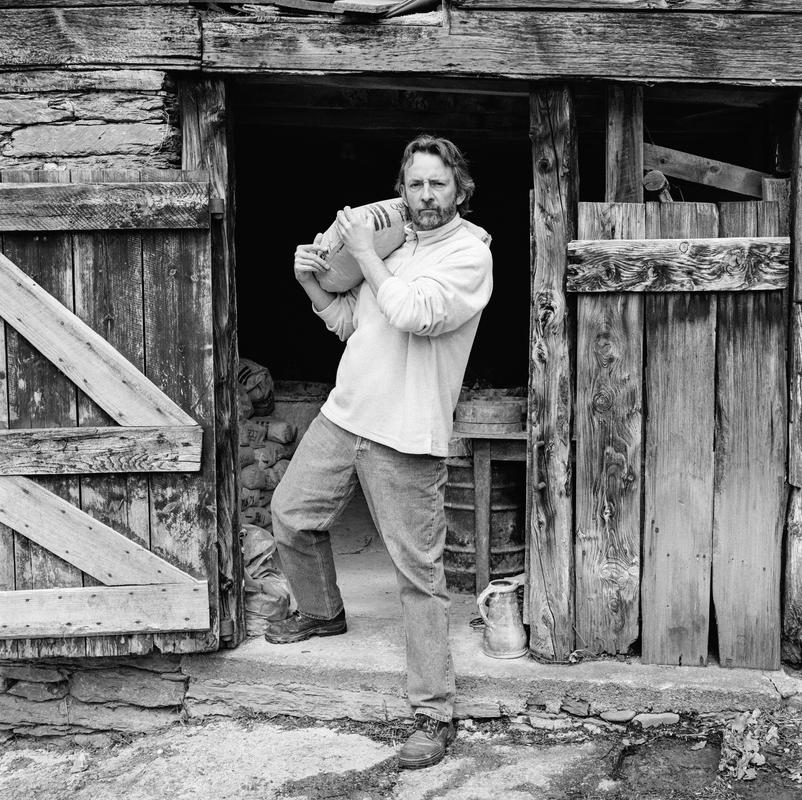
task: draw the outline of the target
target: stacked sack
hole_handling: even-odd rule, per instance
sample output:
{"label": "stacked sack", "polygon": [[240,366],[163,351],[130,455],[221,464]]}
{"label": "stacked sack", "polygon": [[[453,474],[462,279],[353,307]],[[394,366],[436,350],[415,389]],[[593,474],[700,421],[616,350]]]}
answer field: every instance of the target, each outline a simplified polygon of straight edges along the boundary
{"label": "stacked sack", "polygon": [[268,369],[248,359],[240,359],[238,386],[240,497],[243,548],[246,577],[246,624],[248,636],[263,634],[267,621],[284,619],[292,609],[292,601],[286,580],[282,577],[278,556],[273,539],[270,506],[273,492],[287,469],[297,431],[296,426],[272,416],[274,408],[274,385]]}

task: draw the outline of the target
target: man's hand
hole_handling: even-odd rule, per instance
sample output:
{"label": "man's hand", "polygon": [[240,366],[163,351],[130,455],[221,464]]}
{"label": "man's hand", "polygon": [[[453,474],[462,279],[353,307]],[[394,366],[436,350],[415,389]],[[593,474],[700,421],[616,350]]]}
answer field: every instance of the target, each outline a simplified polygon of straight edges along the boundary
{"label": "man's hand", "polygon": [[294,262],[294,272],[296,280],[302,284],[317,283],[317,275],[325,272],[330,268],[322,256],[328,249],[322,244],[323,235],[318,232],[312,244],[300,244],[296,247]]}
{"label": "man's hand", "polygon": [[356,258],[375,252],[374,245],[374,227],[366,210],[357,211],[347,206],[338,212],[336,220],[338,233],[349,253]]}

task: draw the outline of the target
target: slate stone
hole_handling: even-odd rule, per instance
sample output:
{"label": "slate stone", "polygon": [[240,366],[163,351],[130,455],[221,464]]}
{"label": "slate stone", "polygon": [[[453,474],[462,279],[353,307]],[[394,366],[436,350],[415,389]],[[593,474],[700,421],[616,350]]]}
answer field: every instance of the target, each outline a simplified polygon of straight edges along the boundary
{"label": "slate stone", "polygon": [[56,669],[37,667],[22,664],[18,665],[0,665],[0,678],[4,678],[35,682],[53,683],[63,681],[64,675],[60,670]]}
{"label": "slate stone", "polygon": [[71,678],[70,693],[74,698],[87,703],[98,703],[113,702],[151,708],[182,705],[185,693],[185,683],[172,680],[164,680],[158,673],[119,666],[113,669],[83,670],[75,672]]}
{"label": "slate stone", "polygon": [[647,728],[665,725],[671,725],[679,723],[679,715],[675,713],[667,712],[653,714],[645,713],[639,714],[634,717],[634,721],[640,723],[642,728]]}
{"label": "slate stone", "polygon": [[44,683],[19,680],[8,690],[10,694],[22,697],[32,701],[39,702],[63,698],[68,694],[68,687],[66,681],[62,681],[58,683]]}

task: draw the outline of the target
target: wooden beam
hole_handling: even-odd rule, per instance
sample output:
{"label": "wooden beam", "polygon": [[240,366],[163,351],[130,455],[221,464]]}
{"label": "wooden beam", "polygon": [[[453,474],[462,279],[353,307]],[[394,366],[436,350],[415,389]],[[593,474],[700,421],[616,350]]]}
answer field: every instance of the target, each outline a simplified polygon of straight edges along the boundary
{"label": "wooden beam", "polygon": [[783,563],[783,573],[782,648],[782,659],[797,664],[802,662],[802,489],[791,486],[787,515],[787,529]]}
{"label": "wooden beam", "polygon": [[[716,337],[716,417],[712,583],[717,628],[719,663],[725,667],[742,667],[773,670],[780,668],[780,614],[782,543],[787,499],[786,472],[786,437],[787,433],[785,349],[787,330],[783,292],[719,295]],[[720,232],[722,236],[752,235],[775,236],[780,233],[777,203],[720,203]]]}
{"label": "wooden beam", "polygon": [[[529,376],[528,504],[531,509],[529,597],[530,649],[546,659],[565,660],[574,648],[573,535],[572,494],[570,460],[572,414],[570,341],[567,299],[563,290],[566,266],[566,243],[574,238],[579,181],[575,108],[571,91],[567,86],[541,89],[531,95],[531,130],[534,176],[532,232],[533,244],[531,327],[532,334]],[[535,488],[535,479],[546,484],[542,490]]]}
{"label": "wooden beam", "polygon": [[209,183],[158,182],[137,183],[73,184],[0,184],[0,231],[28,231],[140,229],[158,229],[207,228],[209,224]]}
{"label": "wooden beam", "polygon": [[0,475],[42,475],[147,472],[194,472],[200,470],[202,429],[196,426],[147,427],[128,428],[122,427],[40,428],[25,430],[0,430]]}
{"label": "wooden beam", "polygon": [[0,254],[0,316],[24,337],[119,423],[123,425],[194,425],[195,421],[119,354],[119,352],[31,279],[9,259]]}
{"label": "wooden beam", "polygon": [[452,9],[450,33],[438,25],[400,24],[404,17],[366,25],[310,20],[301,24],[275,20],[262,24],[206,19],[203,26],[203,69],[212,71],[355,72],[392,73],[427,73],[448,71],[451,76],[504,76],[509,78],[561,80],[583,78],[658,83],[685,81],[734,82],[775,87],[802,84],[802,13],[779,18],[768,14],[677,12],[670,14],[671,36],[665,35],[666,12],[642,11],[629,13],[580,11],[498,12]]}
{"label": "wooden beam", "polygon": [[782,289],[788,285],[790,242],[789,237],[731,237],[716,239],[662,239],[575,241],[568,243],[568,273],[567,290],[573,292],[704,292]]}
{"label": "wooden beam", "polygon": [[140,586],[56,588],[25,591],[0,592],[0,637],[11,639],[25,639],[33,637],[64,637],[138,633],[159,633],[172,631],[205,630],[209,628],[208,589],[204,581],[193,581],[188,583]]}
{"label": "wooden beam", "polygon": [[[219,570],[228,580],[220,588],[221,641],[227,646],[235,646],[246,637],[243,585],[243,566],[239,536],[240,524],[237,394],[238,365],[236,263],[234,232],[234,207],[232,134],[229,89],[223,81],[216,79],[194,79],[178,83],[183,137],[183,166],[187,169],[203,169],[208,171],[215,195],[226,200],[226,214],[213,222],[211,230],[214,373],[214,423],[217,517],[217,541],[219,556]],[[224,620],[230,620],[234,629],[229,632],[225,630]]]}
{"label": "wooden beam", "polygon": [[605,10],[624,12],[629,11],[651,11],[678,12],[699,11],[729,13],[740,12],[771,14],[793,13],[799,11],[798,0],[455,0],[455,5],[460,8],[478,10],[552,10],[556,9],[600,11]]}
{"label": "wooden beam", "polygon": [[[644,458],[644,539],[641,590],[642,624],[642,661],[652,663],[697,666],[707,664],[711,576],[714,448],[714,387],[716,295],[684,292],[680,294],[650,294],[645,297],[646,349],[645,391],[649,410],[646,419]],[[699,203],[647,204],[647,235],[667,237],[714,236],[718,230],[716,206]]]}
{"label": "wooden beam", "polygon": [[772,177],[765,173],[651,144],[643,143],[644,168],[648,170],[656,169],[668,176],[758,198],[763,197],[763,180]]}
{"label": "wooden beam", "polygon": [[87,70],[75,70],[44,69],[32,71],[12,71],[3,73],[3,79],[0,85],[0,94],[8,94],[56,92],[79,92],[96,90],[108,92],[125,91],[160,92],[169,90],[168,77],[164,71],[141,69]]}
{"label": "wooden beam", "polygon": [[607,90],[607,100],[605,198],[608,202],[620,202],[639,203],[643,201],[643,87],[610,85]]}
{"label": "wooden beam", "polygon": [[66,501],[27,478],[7,476],[0,478],[0,522],[107,585],[178,583],[190,582],[194,579],[141,546],[123,536]]}
{"label": "wooden beam", "polygon": [[70,66],[125,67],[140,65],[151,68],[197,69],[200,62],[201,44],[200,17],[196,9],[149,5],[144,7],[36,9],[9,9],[3,12],[3,23],[0,27],[0,67],[23,68]]}

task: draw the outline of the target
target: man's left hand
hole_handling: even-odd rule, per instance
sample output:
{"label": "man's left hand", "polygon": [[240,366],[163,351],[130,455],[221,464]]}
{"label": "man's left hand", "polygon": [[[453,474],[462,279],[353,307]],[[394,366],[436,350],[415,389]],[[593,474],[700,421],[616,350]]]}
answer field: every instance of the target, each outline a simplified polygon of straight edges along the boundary
{"label": "man's left hand", "polygon": [[374,243],[374,227],[367,212],[363,210],[356,210],[347,206],[338,212],[336,220],[338,233],[349,253],[356,258],[375,252]]}

